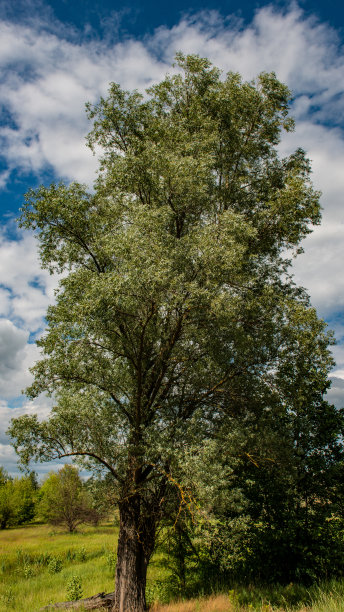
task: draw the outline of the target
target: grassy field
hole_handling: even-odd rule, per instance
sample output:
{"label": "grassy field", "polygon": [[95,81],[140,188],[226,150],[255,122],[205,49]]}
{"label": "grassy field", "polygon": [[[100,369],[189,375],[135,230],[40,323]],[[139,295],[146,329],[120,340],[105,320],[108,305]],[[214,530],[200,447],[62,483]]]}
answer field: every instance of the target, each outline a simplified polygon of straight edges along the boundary
{"label": "grassy field", "polygon": [[[14,611],[37,612],[43,606],[53,603],[70,599],[69,585],[74,577],[76,586],[83,598],[102,591],[109,592],[114,589],[115,549],[118,531],[113,524],[109,523],[95,527],[83,526],[76,534],[70,534],[47,525],[33,525],[0,531],[0,612]],[[295,585],[284,587],[276,586],[272,588],[242,587],[228,589],[222,594],[211,597],[204,597],[183,602],[165,605],[157,602],[166,600],[166,586],[170,582],[162,555],[155,555],[149,569],[147,591],[148,599],[154,612],[238,612],[258,610],[262,612],[293,610],[300,612],[344,612],[344,583],[330,583],[323,588],[315,587],[308,589]]]}
{"label": "grassy field", "polygon": [[67,600],[67,585],[73,576],[79,576],[82,582],[83,596],[87,597],[97,592],[113,590],[114,547],[116,540],[116,528],[112,525],[103,525],[96,528],[85,527],[75,534],[65,533],[61,530],[53,529],[47,525],[34,525],[0,532],[0,548],[1,552],[0,565],[0,610],[24,610],[28,612],[37,612],[40,607],[52,602]]}
{"label": "grassy field", "polygon": [[[344,585],[332,584],[332,588],[328,586],[323,589],[311,589],[309,595],[309,601],[308,605],[300,605],[298,604],[290,605],[286,602],[281,605],[270,604],[270,600],[274,600],[274,594],[271,588],[271,597],[264,597],[259,600],[253,594],[251,603],[241,604],[233,598],[231,593],[189,600],[185,602],[173,603],[166,605],[153,605],[152,612],[251,612],[255,611],[264,612],[344,612]],[[240,593],[240,587],[237,592]]]}

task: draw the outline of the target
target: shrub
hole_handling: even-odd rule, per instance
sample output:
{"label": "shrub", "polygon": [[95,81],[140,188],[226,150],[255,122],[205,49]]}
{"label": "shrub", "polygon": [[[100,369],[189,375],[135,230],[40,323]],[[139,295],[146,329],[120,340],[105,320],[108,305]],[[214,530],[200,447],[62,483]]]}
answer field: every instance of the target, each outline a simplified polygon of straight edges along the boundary
{"label": "shrub", "polygon": [[69,599],[73,601],[75,601],[81,599],[83,592],[81,579],[78,575],[73,575],[67,585],[67,594]]}

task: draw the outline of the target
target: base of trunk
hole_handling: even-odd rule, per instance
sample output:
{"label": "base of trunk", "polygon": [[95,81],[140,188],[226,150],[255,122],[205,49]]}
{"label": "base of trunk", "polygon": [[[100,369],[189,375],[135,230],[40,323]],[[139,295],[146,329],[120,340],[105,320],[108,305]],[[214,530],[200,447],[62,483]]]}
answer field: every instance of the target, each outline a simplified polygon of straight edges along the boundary
{"label": "base of trunk", "polygon": [[142,516],[139,496],[132,496],[119,504],[120,516],[120,525],[117,552],[117,560],[115,584],[115,598],[113,612],[144,612],[146,608],[145,592],[147,567],[154,545],[154,538],[155,532],[150,523],[150,516]]}

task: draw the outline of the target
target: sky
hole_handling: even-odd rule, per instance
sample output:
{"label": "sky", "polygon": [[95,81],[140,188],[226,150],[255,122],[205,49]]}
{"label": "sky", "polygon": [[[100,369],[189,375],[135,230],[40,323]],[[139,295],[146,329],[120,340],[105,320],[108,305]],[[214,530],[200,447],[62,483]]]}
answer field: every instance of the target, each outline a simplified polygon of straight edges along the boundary
{"label": "sky", "polygon": [[[329,399],[339,406],[344,405],[344,111],[344,8],[333,0],[296,3],[228,0],[168,3],[134,0],[127,2],[83,0],[24,0],[0,0],[0,269],[0,463],[13,475],[18,473],[15,453],[5,433],[11,417],[35,412],[43,419],[50,413],[50,400],[42,396],[31,402],[20,392],[32,381],[29,369],[40,355],[34,342],[44,331],[44,316],[48,305],[53,302],[57,279],[40,268],[36,242],[32,234],[18,229],[16,219],[26,190],[56,180],[84,182],[91,187],[96,174],[97,160],[85,146],[85,137],[90,128],[85,113],[85,102],[94,103],[107,92],[109,82],[115,81],[125,88],[143,90],[171,71],[176,50],[205,56],[224,71],[239,71],[245,79],[252,79],[260,72],[274,70],[280,80],[288,84],[293,93],[291,112],[296,122],[296,131],[283,137],[278,149],[283,157],[301,145],[312,162],[314,186],[322,192],[323,222],[303,244],[304,252],[294,264],[295,281],[308,289],[313,305],[335,333],[337,343],[333,350],[336,362]],[[41,475],[62,463],[31,465]]]}

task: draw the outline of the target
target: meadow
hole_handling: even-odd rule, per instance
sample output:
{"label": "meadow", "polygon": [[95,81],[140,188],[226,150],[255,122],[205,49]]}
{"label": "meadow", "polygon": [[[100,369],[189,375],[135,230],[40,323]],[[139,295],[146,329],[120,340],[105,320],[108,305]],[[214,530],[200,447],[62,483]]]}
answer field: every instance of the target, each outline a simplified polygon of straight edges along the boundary
{"label": "meadow", "polygon": [[[75,533],[67,533],[61,528],[53,528],[49,525],[35,524],[0,531],[0,611],[35,612],[47,604],[69,600],[74,587],[80,596],[87,597],[102,591],[109,592],[113,590],[116,558],[115,550],[118,528],[112,523],[106,523],[95,527],[83,526]],[[277,586],[266,588],[254,586],[247,587],[239,586],[223,589],[223,593],[172,603],[165,603],[172,596],[168,589],[170,580],[165,557],[157,552],[150,565],[147,586],[147,598],[153,612],[247,612],[255,610],[262,612],[293,610],[299,612],[344,612],[344,583],[332,582],[321,587],[315,586],[307,589],[299,585]]]}

